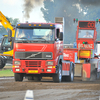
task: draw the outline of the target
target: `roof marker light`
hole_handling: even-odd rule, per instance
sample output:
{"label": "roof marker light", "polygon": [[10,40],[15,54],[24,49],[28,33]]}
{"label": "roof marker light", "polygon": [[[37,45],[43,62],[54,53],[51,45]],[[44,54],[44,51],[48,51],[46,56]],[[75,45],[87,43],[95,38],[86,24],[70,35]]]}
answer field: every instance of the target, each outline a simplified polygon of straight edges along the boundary
{"label": "roof marker light", "polygon": [[17,25],[20,26],[20,24]]}
{"label": "roof marker light", "polygon": [[31,24],[28,25],[31,26]]}

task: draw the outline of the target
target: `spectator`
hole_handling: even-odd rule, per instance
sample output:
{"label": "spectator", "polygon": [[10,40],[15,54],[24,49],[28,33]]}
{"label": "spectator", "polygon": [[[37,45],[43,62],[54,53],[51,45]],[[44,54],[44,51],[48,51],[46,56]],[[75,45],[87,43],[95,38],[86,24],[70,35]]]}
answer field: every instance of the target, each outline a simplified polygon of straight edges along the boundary
{"label": "spectator", "polygon": [[92,38],[94,36],[90,35],[90,34],[87,30],[86,35],[82,36],[85,38]]}

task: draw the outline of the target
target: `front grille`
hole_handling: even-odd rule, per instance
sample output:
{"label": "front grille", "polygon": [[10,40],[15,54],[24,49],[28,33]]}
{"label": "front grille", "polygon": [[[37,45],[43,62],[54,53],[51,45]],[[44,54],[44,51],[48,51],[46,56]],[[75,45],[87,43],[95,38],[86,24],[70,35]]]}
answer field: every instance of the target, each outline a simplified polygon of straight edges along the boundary
{"label": "front grille", "polygon": [[41,65],[41,61],[25,61],[26,67],[40,67]]}
{"label": "front grille", "polygon": [[15,58],[18,59],[16,58],[21,59],[52,59],[52,52],[15,52]]}

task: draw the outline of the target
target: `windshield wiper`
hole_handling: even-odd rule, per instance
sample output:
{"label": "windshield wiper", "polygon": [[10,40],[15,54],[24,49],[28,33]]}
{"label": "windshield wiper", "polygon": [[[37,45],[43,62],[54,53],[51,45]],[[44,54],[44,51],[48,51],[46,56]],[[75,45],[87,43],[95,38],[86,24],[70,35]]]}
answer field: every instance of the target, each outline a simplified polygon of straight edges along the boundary
{"label": "windshield wiper", "polygon": [[19,39],[25,39],[29,40],[25,37],[23,37],[21,38]]}
{"label": "windshield wiper", "polygon": [[45,40],[40,42],[50,42],[45,39],[41,37],[42,38],[34,38],[33,36],[33,39],[38,39]]}
{"label": "windshield wiper", "polygon": [[20,38],[21,39],[17,42],[20,43],[30,43],[30,41],[25,37],[24,37]]}
{"label": "windshield wiper", "polygon": [[32,38],[35,39],[42,39],[46,41],[46,39],[42,38]]}
{"label": "windshield wiper", "polygon": [[22,41],[17,41],[17,43],[31,43],[29,41],[25,40],[20,40]]}

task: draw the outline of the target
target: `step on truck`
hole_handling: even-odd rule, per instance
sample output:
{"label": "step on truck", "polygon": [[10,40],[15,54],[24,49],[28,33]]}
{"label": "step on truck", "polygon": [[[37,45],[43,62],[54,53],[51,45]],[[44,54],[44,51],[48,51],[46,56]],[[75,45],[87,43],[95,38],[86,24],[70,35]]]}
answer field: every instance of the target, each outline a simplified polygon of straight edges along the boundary
{"label": "step on truck", "polygon": [[[53,82],[69,81],[73,81],[74,77],[74,64],[71,62],[67,62],[63,60],[63,35],[64,29],[63,18],[55,18],[55,23],[21,23],[17,24],[16,28],[14,44],[14,48],[13,63],[13,69],[15,81],[23,81],[23,77],[28,77],[29,80],[33,79],[39,81],[40,81],[42,77],[48,77],[46,76],[53,77]],[[11,36],[11,31],[8,32],[9,36]],[[9,41],[11,41],[11,38],[9,37],[10,38]]]}

